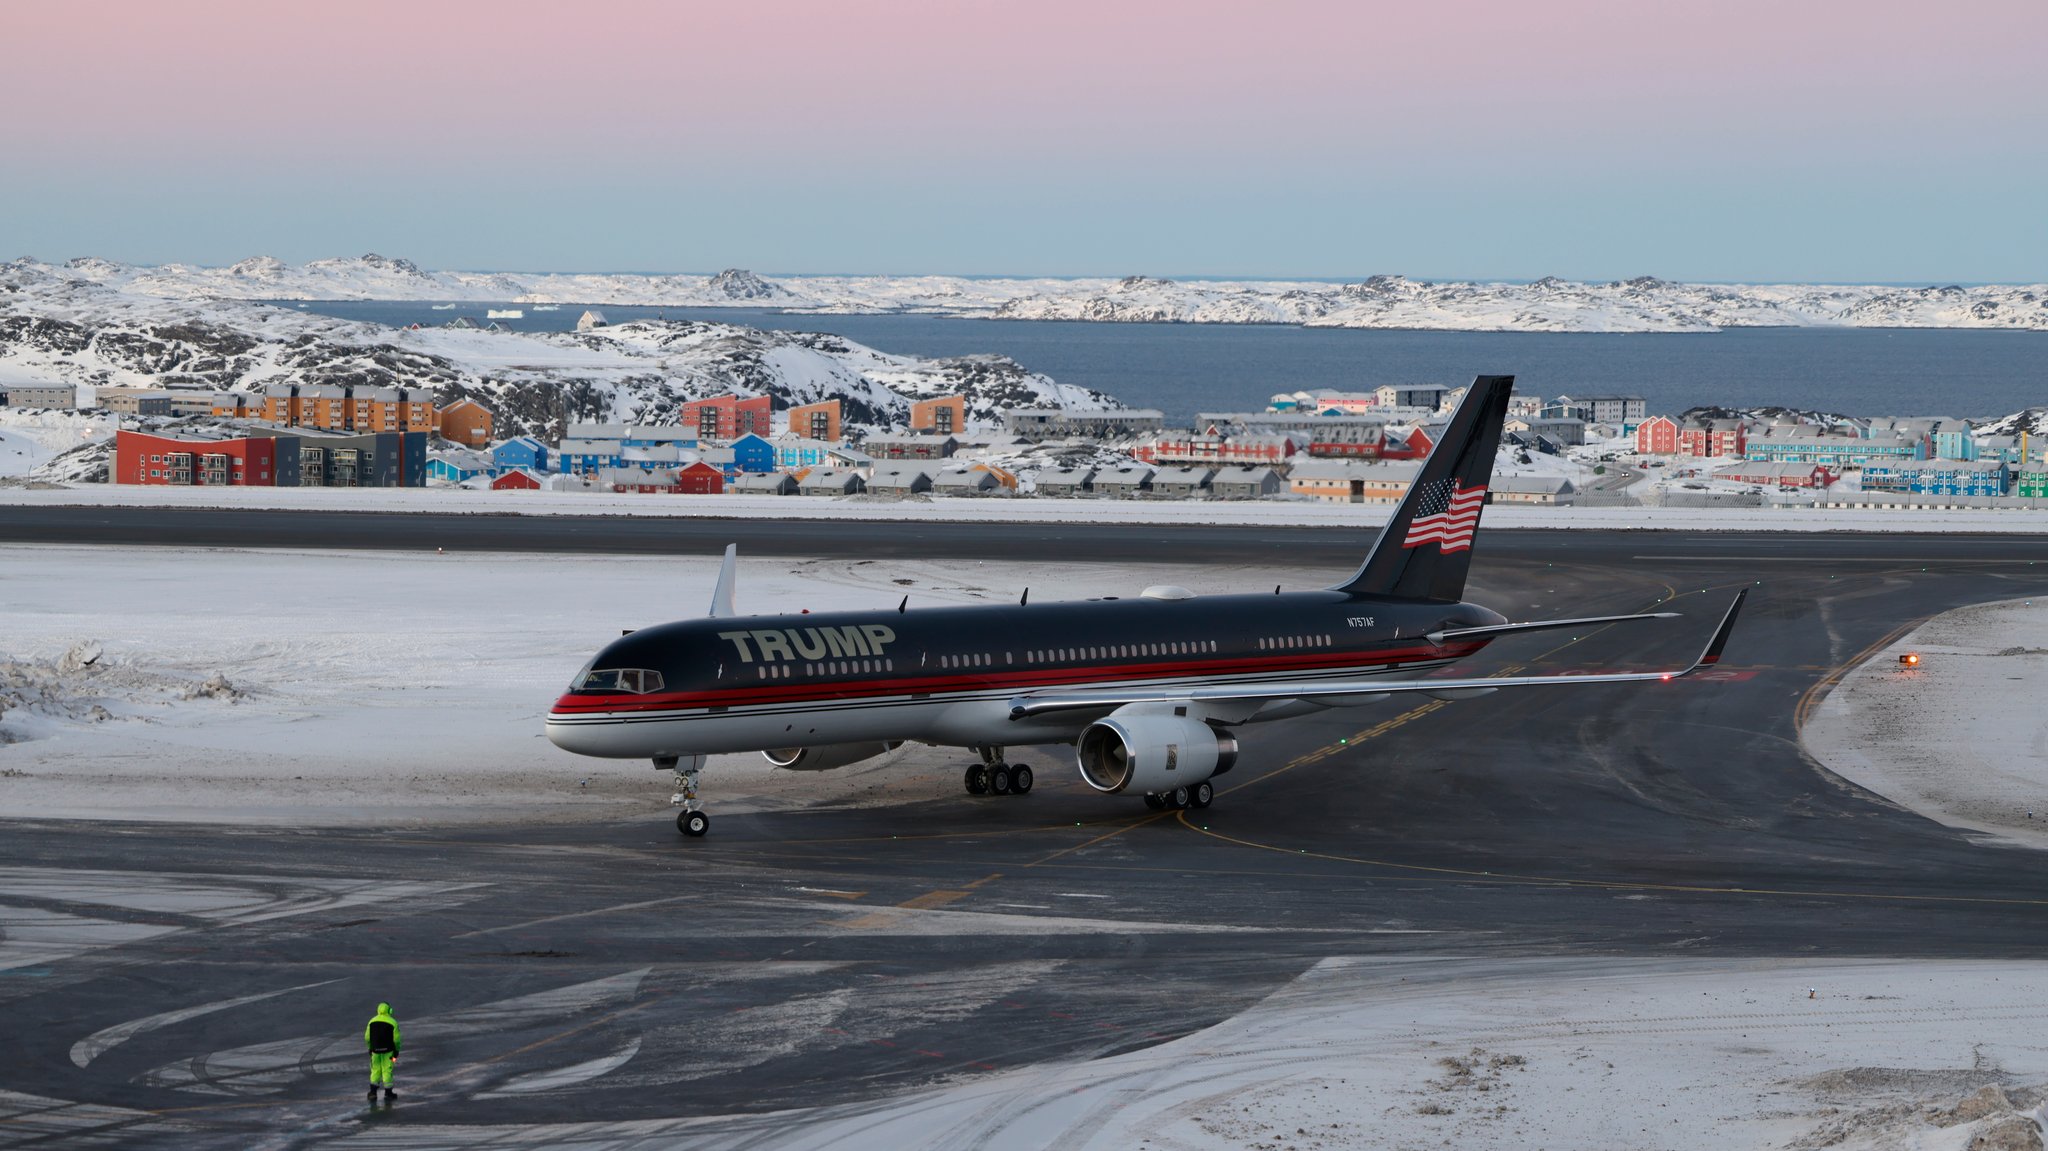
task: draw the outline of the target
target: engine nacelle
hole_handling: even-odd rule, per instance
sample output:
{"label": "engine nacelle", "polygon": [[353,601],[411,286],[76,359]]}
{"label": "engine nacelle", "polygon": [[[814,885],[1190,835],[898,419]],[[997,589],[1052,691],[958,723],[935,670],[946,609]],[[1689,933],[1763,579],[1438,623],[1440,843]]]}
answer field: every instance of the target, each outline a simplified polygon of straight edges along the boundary
{"label": "engine nacelle", "polygon": [[1231,769],[1239,752],[1236,739],[1197,719],[1171,714],[1113,714],[1085,728],[1076,745],[1081,775],[1089,786],[1106,793],[1157,793],[1195,784]]}
{"label": "engine nacelle", "polygon": [[786,770],[805,771],[821,771],[834,769],[879,756],[900,747],[903,741],[865,742],[767,750],[762,753],[772,766]]}

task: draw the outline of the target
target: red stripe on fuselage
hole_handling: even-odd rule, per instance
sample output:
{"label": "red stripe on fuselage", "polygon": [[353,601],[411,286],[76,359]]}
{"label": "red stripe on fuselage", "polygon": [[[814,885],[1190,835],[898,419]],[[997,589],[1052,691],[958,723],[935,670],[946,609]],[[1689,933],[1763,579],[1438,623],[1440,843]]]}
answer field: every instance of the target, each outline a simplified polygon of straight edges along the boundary
{"label": "red stripe on fuselage", "polygon": [[1064,686],[1095,685],[1120,680],[1254,674],[1261,672],[1310,671],[1373,667],[1408,660],[1462,658],[1483,648],[1487,640],[1366,652],[1318,652],[1209,660],[1118,664],[1093,667],[1038,668],[1010,666],[939,676],[883,673],[888,677],[833,681],[763,682],[704,691],[632,695],[563,695],[552,709],[555,714],[610,713],[793,702],[836,702],[908,694],[947,694],[960,691],[1027,690]]}

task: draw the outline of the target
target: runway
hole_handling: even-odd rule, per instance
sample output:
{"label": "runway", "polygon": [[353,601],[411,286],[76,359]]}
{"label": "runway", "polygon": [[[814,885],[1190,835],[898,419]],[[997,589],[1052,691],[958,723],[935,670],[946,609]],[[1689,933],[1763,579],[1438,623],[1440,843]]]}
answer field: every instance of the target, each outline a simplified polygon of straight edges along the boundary
{"label": "runway", "polygon": [[[1089,793],[1055,749],[1034,750],[1040,785],[1029,797],[729,815],[703,841],[681,840],[667,821],[377,833],[11,823],[0,837],[0,997],[18,1028],[0,1103],[0,1146],[453,1145],[477,1125],[643,1120],[659,1146],[773,1146],[797,1107],[855,1114],[914,1088],[1151,1046],[1228,1019],[1327,956],[1770,956],[2033,957],[2048,945],[2048,858],[1977,843],[1828,776],[1798,748],[1798,718],[1836,676],[1902,629],[1952,606],[2048,591],[2048,543],[2005,537],[1489,532],[1476,553],[1473,598],[1512,614],[1637,611],[1674,597],[1684,622],[1497,643],[1475,672],[1684,663],[1737,586],[1754,590],[1725,661],[1710,677],[1357,709],[1251,729],[1212,810],[1175,816]],[[1013,556],[1063,548],[1092,559],[1339,562],[1365,541],[1325,530],[678,523],[529,521],[450,517],[403,538],[585,552],[703,551],[735,538],[756,554]],[[367,547],[377,518],[226,512],[184,519],[109,516],[95,539],[218,546]],[[395,1109],[366,1114],[360,1096],[360,1028],[379,999],[394,1003],[408,1040]],[[46,539],[51,527],[8,509],[0,540]]]}

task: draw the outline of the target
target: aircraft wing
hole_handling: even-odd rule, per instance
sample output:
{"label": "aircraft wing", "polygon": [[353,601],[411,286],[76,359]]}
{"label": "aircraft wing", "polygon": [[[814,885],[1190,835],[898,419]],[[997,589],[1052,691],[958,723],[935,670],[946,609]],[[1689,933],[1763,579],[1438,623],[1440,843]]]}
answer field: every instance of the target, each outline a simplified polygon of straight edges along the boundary
{"label": "aircraft wing", "polygon": [[1651,613],[1577,618],[1491,625],[1453,629],[1441,629],[1427,633],[1423,636],[1432,643],[1440,646],[1448,639],[1469,639],[1567,628],[1590,627],[1641,620],[1679,618],[1682,613],[1672,612]]}
{"label": "aircraft wing", "polygon": [[1718,662],[1748,591],[1745,587],[1736,596],[1701,654],[1687,667],[1663,671],[1551,676],[1528,676],[1468,679],[1316,681],[1310,682],[1219,685],[1162,692],[1143,689],[1105,689],[1097,691],[1058,691],[1014,697],[1011,701],[1011,719],[1016,720],[1059,711],[1112,709],[1134,703],[1255,702],[1380,697],[1397,694],[1424,694],[1453,697],[1515,687],[1666,681],[1686,676]]}

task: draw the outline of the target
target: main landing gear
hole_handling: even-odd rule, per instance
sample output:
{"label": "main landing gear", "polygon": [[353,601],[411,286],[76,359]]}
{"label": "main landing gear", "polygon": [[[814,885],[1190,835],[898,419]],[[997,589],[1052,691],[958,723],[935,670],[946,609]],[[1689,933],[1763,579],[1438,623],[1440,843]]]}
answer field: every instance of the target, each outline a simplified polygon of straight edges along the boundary
{"label": "main landing gear", "polygon": [[1144,796],[1145,805],[1154,810],[1183,809],[1207,809],[1214,800],[1214,791],[1210,782],[1203,781],[1188,787],[1180,787],[1164,793],[1149,793]]}
{"label": "main landing gear", "polygon": [[689,837],[703,837],[709,830],[709,816],[701,809],[697,788],[698,774],[704,762],[704,756],[685,757],[657,757],[654,762],[657,769],[674,771],[676,791],[671,798],[671,805],[683,807],[676,820],[678,831]]}
{"label": "main landing gear", "polygon": [[983,747],[976,749],[983,761],[967,768],[963,780],[964,789],[971,795],[1023,795],[1030,791],[1034,782],[1033,768],[1025,764],[1004,763],[1002,747]]}

